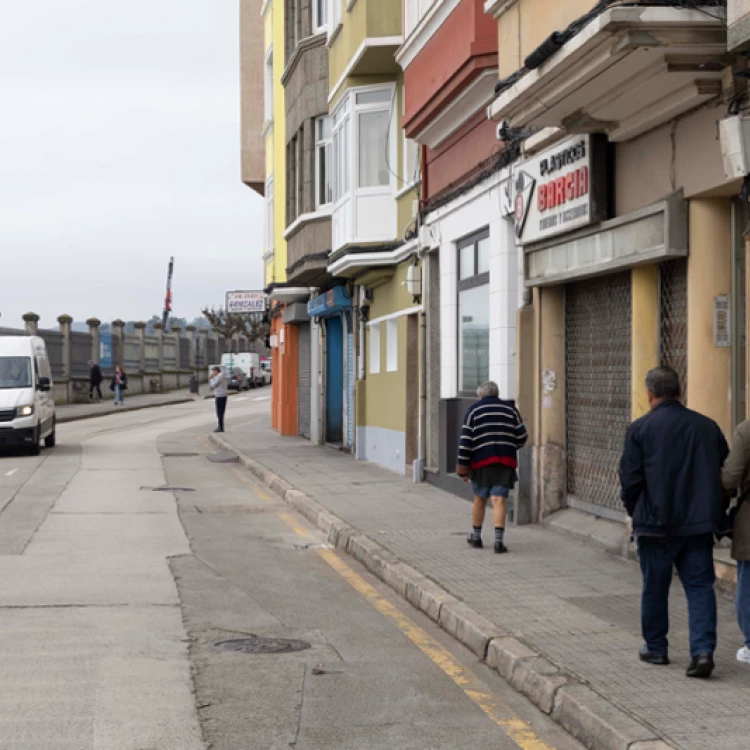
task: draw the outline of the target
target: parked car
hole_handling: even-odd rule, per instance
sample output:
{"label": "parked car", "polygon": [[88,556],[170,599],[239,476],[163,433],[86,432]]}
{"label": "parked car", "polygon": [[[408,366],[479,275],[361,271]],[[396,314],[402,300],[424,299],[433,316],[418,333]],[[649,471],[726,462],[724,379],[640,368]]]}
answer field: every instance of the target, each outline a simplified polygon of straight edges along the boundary
{"label": "parked car", "polygon": [[272,366],[270,360],[261,360],[260,366],[265,385],[272,385]]}
{"label": "parked car", "polygon": [[226,373],[227,379],[227,387],[231,390],[249,390],[250,386],[250,382],[244,371],[238,367],[234,367]]}
{"label": "parked car", "polygon": [[55,405],[51,390],[52,380],[50,364],[44,340],[39,337],[13,336],[0,336],[0,446],[24,446],[33,456],[40,453],[40,442],[43,438],[46,448],[54,447],[56,442],[56,424]]}

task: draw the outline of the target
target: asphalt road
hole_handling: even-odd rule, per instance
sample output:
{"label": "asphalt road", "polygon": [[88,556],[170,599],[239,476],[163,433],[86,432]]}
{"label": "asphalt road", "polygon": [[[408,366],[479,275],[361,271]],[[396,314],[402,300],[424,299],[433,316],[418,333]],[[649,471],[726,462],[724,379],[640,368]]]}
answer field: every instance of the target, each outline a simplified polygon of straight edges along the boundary
{"label": "asphalt road", "polygon": [[[350,558],[326,547],[319,533],[246,473],[210,448],[205,435],[213,427],[212,402],[198,402],[60,425],[58,447],[32,459],[15,453],[0,453],[0,671],[4,689],[0,697],[0,750],[261,750],[283,748],[362,750],[496,748],[500,750],[573,750],[579,747],[562,730],[407,603],[403,602]],[[228,422],[268,421],[268,395],[251,394],[230,400]],[[258,648],[284,648],[298,640],[299,652],[256,653]],[[247,653],[216,644],[238,640]]]}

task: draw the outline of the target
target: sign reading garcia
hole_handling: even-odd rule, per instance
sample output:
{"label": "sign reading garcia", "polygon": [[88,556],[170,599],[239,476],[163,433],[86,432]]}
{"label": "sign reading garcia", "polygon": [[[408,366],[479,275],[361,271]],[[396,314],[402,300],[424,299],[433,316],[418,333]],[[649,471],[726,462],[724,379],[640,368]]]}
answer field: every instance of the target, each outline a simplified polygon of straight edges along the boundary
{"label": "sign reading garcia", "polygon": [[516,236],[519,246],[536,242],[606,219],[606,137],[599,135],[581,135],[569,139],[523,163],[515,172],[510,189],[514,194]]}

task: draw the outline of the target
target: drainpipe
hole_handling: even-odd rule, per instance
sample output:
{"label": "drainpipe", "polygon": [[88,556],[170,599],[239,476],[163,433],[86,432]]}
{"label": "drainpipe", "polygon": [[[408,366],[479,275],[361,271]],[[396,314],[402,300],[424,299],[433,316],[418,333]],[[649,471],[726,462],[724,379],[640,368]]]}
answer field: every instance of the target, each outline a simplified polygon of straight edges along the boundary
{"label": "drainpipe", "polygon": [[429,264],[423,256],[422,261],[422,309],[420,315],[420,339],[421,343],[420,360],[420,374],[419,397],[420,410],[419,419],[419,470],[415,474],[415,481],[425,482],[425,470],[427,462],[426,450],[427,446],[427,437],[426,433],[427,423],[427,374],[426,370],[427,362],[427,316],[426,312],[427,304],[427,277]]}
{"label": "drainpipe", "polygon": [[354,381],[353,386],[354,391],[353,400],[353,408],[354,414],[350,417],[353,419],[352,442],[352,454],[356,459],[357,453],[357,407],[358,401],[357,374],[359,367],[359,345],[360,329],[359,325],[360,295],[358,286],[353,285],[352,288],[353,301],[351,321],[353,340],[353,350],[352,354],[354,358],[352,369],[352,373]]}

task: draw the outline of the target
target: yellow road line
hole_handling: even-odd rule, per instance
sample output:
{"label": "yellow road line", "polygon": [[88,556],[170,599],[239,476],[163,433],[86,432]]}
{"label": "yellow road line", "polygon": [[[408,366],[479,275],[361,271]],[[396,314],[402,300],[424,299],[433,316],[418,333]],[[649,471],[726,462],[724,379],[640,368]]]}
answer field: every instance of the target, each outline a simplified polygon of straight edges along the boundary
{"label": "yellow road line", "polygon": [[[320,549],[316,553],[338,573],[379,612],[393,621],[400,630],[434,663],[459,686],[470,699],[522,750],[555,750],[539,738],[527,722],[512,715],[510,707],[500,702],[496,696],[473,688],[481,684],[476,676],[456,660],[450,652],[418,625],[383,597],[332,550]],[[307,539],[312,535],[287,513],[279,515],[295,533]]]}
{"label": "yellow road line", "polygon": [[272,498],[253,481],[248,477],[246,471],[236,466],[230,466],[231,471],[245,484],[249,485],[253,490],[258,498],[266,502],[272,502]]}

